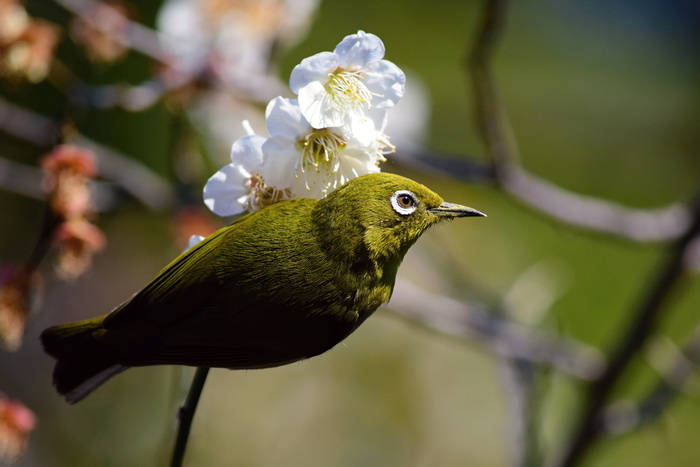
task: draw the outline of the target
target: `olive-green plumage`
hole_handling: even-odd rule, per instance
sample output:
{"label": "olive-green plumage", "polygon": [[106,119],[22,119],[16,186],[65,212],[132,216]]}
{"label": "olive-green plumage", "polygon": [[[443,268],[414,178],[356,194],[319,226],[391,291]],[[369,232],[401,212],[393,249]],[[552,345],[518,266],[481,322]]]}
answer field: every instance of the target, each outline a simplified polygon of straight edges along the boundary
{"label": "olive-green plumage", "polygon": [[448,218],[484,215],[470,208],[446,203],[428,188],[398,175],[379,173],[353,179],[321,200],[296,199],[280,202],[247,215],[207,237],[164,268],[146,287],[106,316],[55,326],[43,331],[41,338],[46,352],[55,357],[54,384],[70,403],[80,400],[108,378],[130,366],[168,364],[245,369],[274,367],[318,355],[342,341],[391,296],[397,269],[408,249],[428,227]]}

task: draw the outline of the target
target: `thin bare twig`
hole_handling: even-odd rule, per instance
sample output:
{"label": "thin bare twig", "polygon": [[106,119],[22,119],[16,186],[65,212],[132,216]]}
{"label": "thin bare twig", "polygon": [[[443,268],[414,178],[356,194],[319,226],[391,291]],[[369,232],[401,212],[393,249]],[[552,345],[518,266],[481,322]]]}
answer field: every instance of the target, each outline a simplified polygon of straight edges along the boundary
{"label": "thin bare twig", "polygon": [[491,71],[491,58],[503,24],[507,2],[503,0],[486,0],[484,12],[476,38],[467,61],[475,93],[477,115],[481,133],[493,164],[497,182],[504,191],[536,211],[571,226],[614,235],[636,241],[655,241],[675,239],[665,259],[635,312],[625,334],[611,354],[610,363],[600,377],[587,390],[586,400],[569,445],[555,466],[572,466],[581,460],[600,434],[604,406],[621,375],[655,328],[670,295],[676,288],[683,274],[686,251],[700,229],[700,196],[687,208],[674,205],[658,210],[634,210],[605,201],[572,193],[530,174],[518,164],[519,155],[507,115],[498,98]]}
{"label": "thin bare twig", "polygon": [[470,338],[486,342],[489,349],[504,357],[536,363],[544,363],[566,373],[588,380],[598,377],[603,371],[604,363],[600,353],[595,349],[572,340],[553,336],[541,331],[530,329],[468,304],[449,297],[430,293],[398,277],[392,298],[388,306],[396,314],[434,330],[463,339]]}
{"label": "thin bare twig", "polygon": [[46,200],[46,193],[42,188],[43,174],[41,169],[16,162],[0,156],[0,189],[19,194],[33,199],[42,200]]}
{"label": "thin bare twig", "polygon": [[454,154],[440,153],[421,147],[417,147],[407,152],[403,146],[400,151],[390,156],[389,161],[418,172],[436,176],[453,178],[470,183],[492,183],[495,179],[492,165]]}
{"label": "thin bare twig", "polygon": [[49,147],[55,142],[55,138],[59,128],[55,121],[50,118],[10,102],[0,96],[0,129],[11,135],[23,140],[28,141],[40,147]]}
{"label": "thin bare twig", "polygon": [[481,134],[487,147],[497,174],[499,170],[518,161],[518,149],[514,139],[508,118],[498,96],[491,70],[491,59],[503,28],[508,4],[507,0],[487,0],[482,18],[475,39],[475,43],[467,57],[466,61],[472,81],[475,98],[476,112]]}
{"label": "thin bare twig", "polygon": [[[86,97],[90,105],[97,108],[105,108],[121,107],[131,111],[138,111],[146,109],[162,99],[167,94],[191,83],[195,82],[204,88],[232,94],[242,100],[265,103],[277,96],[287,94],[288,90],[276,75],[271,74],[231,73],[218,73],[212,69],[210,60],[205,56],[213,51],[202,52],[203,59],[195,62],[191,60],[182,60],[168,51],[163,45],[166,39],[174,44],[173,38],[130,19],[121,12],[105,3],[97,0],[53,0],[58,4],[100,31],[111,36],[122,45],[161,63],[167,67],[140,84],[131,86],[122,84],[97,87],[81,85],[79,103],[84,102]],[[97,7],[108,10],[126,26],[118,35],[108,26],[96,20],[91,14]]]}
{"label": "thin bare twig", "polygon": [[73,143],[93,151],[97,156],[100,175],[114,182],[132,196],[150,208],[157,211],[167,211],[173,206],[175,197],[172,186],[163,178],[136,159],[129,157],[110,147],[98,143],[80,134],[76,134],[73,139]]}
{"label": "thin bare twig", "polygon": [[656,270],[649,286],[642,289],[647,291],[634,311],[629,325],[624,328],[624,333],[611,353],[608,366],[600,378],[592,383],[586,394],[586,399],[569,445],[555,465],[570,467],[581,461],[601,433],[602,417],[605,405],[609,402],[610,394],[630,362],[643,346],[649,336],[653,333],[671,295],[679,285],[685,271],[685,256],[687,248],[700,233],[700,194],[692,205],[692,222],[685,232],[668,250],[660,265]]}
{"label": "thin bare twig", "polygon": [[[112,35],[114,39],[120,42],[123,46],[128,47],[145,55],[163,63],[168,63],[170,57],[166,54],[161,45],[161,40],[159,34],[155,31],[137,22],[132,21],[121,12],[105,3],[94,0],[53,0],[58,4],[75,15],[79,17],[101,32]],[[124,35],[113,35],[114,31],[100,22],[94,20],[90,14],[97,6],[109,10],[114,17],[120,18],[121,22],[127,26],[124,31]]]}
{"label": "thin bare twig", "polygon": [[634,209],[605,200],[573,193],[531,174],[519,165],[519,152],[505,108],[500,102],[491,69],[492,57],[503,27],[507,5],[507,0],[487,0],[480,26],[466,61],[474,90],[475,104],[480,131],[489,153],[497,183],[513,198],[538,212],[573,227],[608,234],[639,242],[648,242],[677,239],[688,227],[690,216],[687,209],[683,206],[676,204],[656,209]]}
{"label": "thin bare twig", "polygon": [[663,412],[686,388],[689,381],[697,372],[697,367],[700,362],[700,326],[697,326],[686,344],[668,368],[661,370],[661,376],[656,386],[639,402],[623,401],[613,404],[604,410],[602,429],[608,435],[620,435],[655,421]]}
{"label": "thin bare twig", "polygon": [[686,231],[690,222],[690,213],[687,207],[677,203],[655,209],[634,209],[608,201],[569,192],[518,167],[510,167],[501,173],[501,185],[506,192],[514,196],[517,200],[541,213],[552,217],[565,224],[640,242],[657,242],[677,238]]}
{"label": "thin bare twig", "polygon": [[[112,148],[98,143],[76,132],[71,142],[93,151],[97,157],[101,176],[114,182],[125,191],[152,209],[160,211],[168,210],[172,206],[174,197],[173,190],[168,182],[136,160],[127,156]],[[0,98],[0,129],[16,137],[42,147],[51,145],[57,132],[58,125],[49,118],[25,108],[18,106]],[[14,162],[0,157],[0,188],[37,199],[44,199],[45,195],[41,189],[42,174],[39,169]],[[105,211],[112,203],[106,199],[113,196],[107,186],[95,182],[98,210]]]}
{"label": "thin bare twig", "polygon": [[504,358],[501,365],[505,388],[508,395],[507,402],[509,407],[508,430],[512,467],[518,467],[541,466],[541,459],[540,430],[538,425],[539,421],[536,414],[540,401],[540,393],[537,382],[539,366],[524,359]]}
{"label": "thin bare twig", "polygon": [[[133,164],[128,157],[108,152],[98,152],[99,145],[85,144],[81,143],[82,147],[88,148],[99,154],[98,159],[105,178],[114,181],[88,181],[93,199],[95,212],[107,212],[115,209],[125,200],[125,192],[137,199],[147,206],[156,211],[168,211],[174,203],[173,191],[167,183],[138,164]],[[0,154],[0,190],[21,195],[33,199],[43,201],[47,200],[47,193],[42,187],[44,176],[43,171],[36,166],[19,163],[6,158]]]}
{"label": "thin bare twig", "polygon": [[183,462],[191,427],[196,409],[210,368],[206,367],[200,367],[196,369],[185,403],[178,412],[178,432],[171,462],[171,467],[181,467]]}

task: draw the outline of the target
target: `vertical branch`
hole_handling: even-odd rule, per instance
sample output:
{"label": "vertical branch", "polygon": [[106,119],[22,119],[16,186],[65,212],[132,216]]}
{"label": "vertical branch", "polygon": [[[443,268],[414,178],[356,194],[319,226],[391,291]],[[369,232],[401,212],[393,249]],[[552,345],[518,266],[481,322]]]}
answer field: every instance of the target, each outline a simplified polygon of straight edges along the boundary
{"label": "vertical branch", "polygon": [[[493,52],[502,31],[508,0],[485,0],[485,8],[473,46],[467,58],[467,63],[472,80],[479,129],[490,156],[496,178],[504,191],[522,202],[527,202],[539,212],[549,213],[560,221],[608,232],[620,232],[614,227],[628,222],[631,227],[624,235],[630,238],[674,238],[655,276],[647,287],[625,333],[611,353],[610,363],[603,374],[587,388],[584,404],[566,451],[555,465],[560,466],[571,466],[580,461],[602,433],[600,428],[603,412],[613,390],[622,375],[654,330],[672,293],[677,287],[684,272],[684,257],[687,247],[700,231],[700,195],[685,212],[669,211],[673,219],[664,218],[663,224],[659,219],[659,212],[641,219],[639,215],[611,204],[570,194],[529,176],[519,165],[518,149],[505,111],[500,103],[491,70]],[[591,223],[571,220],[550,208],[552,203],[576,209],[580,218],[589,219],[581,213],[594,214],[595,222]],[[647,232],[640,228],[649,224],[648,219],[673,228],[662,235]],[[535,453],[530,446],[516,446],[520,456]],[[527,420],[517,420],[521,428],[530,427]],[[531,416],[528,412],[520,410],[521,416]],[[525,465],[529,460],[521,459],[521,465]],[[532,441],[522,438],[521,443]]]}
{"label": "vertical branch", "polygon": [[[494,83],[491,67],[492,56],[503,29],[508,1],[504,0],[486,0],[484,10],[476,35],[475,44],[466,58],[466,63],[472,82],[479,129],[490,156],[494,175],[498,181],[502,180],[504,171],[518,159],[518,152],[506,114],[501,105]],[[516,358],[509,358],[504,362],[504,366],[510,409],[510,419],[511,459],[512,465],[522,467],[537,464],[537,433],[532,414],[535,402],[536,394],[534,378],[536,370],[532,364]]]}
{"label": "vertical branch", "polygon": [[197,406],[210,368],[206,367],[200,367],[196,369],[185,403],[178,412],[178,419],[179,423],[177,436],[171,463],[171,467],[181,467],[184,457],[192,423]]}
{"label": "vertical branch", "polygon": [[466,61],[472,81],[474,92],[478,124],[498,176],[501,170],[517,160],[518,151],[513,139],[511,129],[494,85],[491,69],[492,56],[504,25],[508,0],[487,0],[485,8],[476,36],[476,42],[467,57]]}
{"label": "vertical branch", "polygon": [[692,377],[696,375],[700,358],[700,326],[696,326],[683,349],[673,348],[677,353],[674,361],[666,368],[658,368],[660,375],[658,383],[636,404],[614,404],[607,406],[602,416],[604,420],[604,430],[606,434],[615,435],[620,435],[641,427],[658,419],[674,400],[684,392]]}
{"label": "vertical branch", "polygon": [[608,366],[602,376],[589,386],[581,414],[568,447],[559,461],[554,464],[560,466],[573,466],[582,459],[601,434],[601,426],[603,411],[613,389],[624,371],[652,333],[672,292],[676,289],[685,270],[684,259],[685,253],[692,240],[700,234],[700,195],[695,198],[692,208],[692,222],[685,234],[669,247],[665,257],[650,285],[642,290],[648,291],[641,301],[624,335],[611,353]]}
{"label": "vertical branch", "polygon": [[[504,193],[537,212],[548,216],[565,225],[609,234],[636,241],[651,241],[674,240],[685,231],[689,223],[689,216],[686,210],[674,204],[658,209],[633,209],[609,201],[570,192],[526,171],[519,163],[519,150],[506,111],[500,100],[492,73],[491,64],[495,48],[503,30],[507,5],[507,0],[485,0],[485,7],[473,44],[465,59],[474,93],[474,103],[479,131],[490,156],[491,167],[478,170],[489,179],[494,178]],[[472,169],[467,172],[462,168],[456,168],[454,162],[448,162],[449,168],[445,173],[466,179],[462,174],[476,172]],[[435,158],[425,160],[435,168],[440,168]],[[440,164],[445,165],[444,159]]]}
{"label": "vertical branch", "polygon": [[539,429],[535,415],[538,408],[537,372],[539,367],[531,361],[515,358],[505,358],[502,362],[505,384],[508,396],[509,414],[508,426],[510,427],[508,434],[510,438],[511,463],[512,467],[525,467],[542,465],[539,447]]}

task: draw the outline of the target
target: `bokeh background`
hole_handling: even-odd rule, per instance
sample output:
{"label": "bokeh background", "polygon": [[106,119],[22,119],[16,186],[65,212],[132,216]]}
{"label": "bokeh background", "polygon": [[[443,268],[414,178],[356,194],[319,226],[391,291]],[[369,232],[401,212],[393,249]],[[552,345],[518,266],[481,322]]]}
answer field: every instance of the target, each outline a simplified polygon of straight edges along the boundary
{"label": "bokeh background", "polygon": [[[200,192],[207,178],[228,161],[229,145],[243,134],[240,121],[247,118],[258,132],[264,133],[263,96],[277,85],[284,94],[290,70],[304,57],[333,48],[344,36],[360,29],[380,36],[387,49],[386,57],[408,73],[407,93],[387,130],[397,148],[397,162],[384,163],[382,170],[404,174],[437,190],[445,199],[481,209],[489,218],[458,221],[427,232],[406,257],[399,275],[413,287],[477,304],[485,309],[507,308],[509,319],[607,352],[620,337],[667,248],[667,242],[641,243],[573,229],[526,208],[488,181],[468,183],[410,163],[413,154],[486,162],[487,154],[477,127],[474,99],[464,59],[473,43],[483,1],[323,1],[303,14],[308,24],[275,44],[269,70],[253,70],[281,79],[259,92],[217,84],[215,90],[193,87],[135,111],[105,104],[94,94],[46,80],[36,84],[4,79],[0,92],[2,100],[50,118],[70,119],[78,133],[145,167],[168,196],[149,204],[120,187],[120,177],[105,170],[97,180],[109,197],[96,221],[109,241],[89,272],[70,284],[51,274],[52,258],[45,259],[41,301],[28,322],[24,343],[17,352],[0,352],[0,391],[20,400],[36,414],[37,422],[19,466],[82,466],[167,465],[174,440],[176,410],[187,391],[192,369],[171,367],[137,368],[118,376],[76,406],[67,405],[51,388],[52,360],[41,351],[37,336],[47,325],[104,314],[138,290],[182,248],[183,235],[227,222],[203,211]],[[687,202],[700,187],[700,4],[692,0],[596,0],[567,2],[523,0],[510,4],[493,65],[496,84],[509,114],[524,168],[566,189],[639,209]],[[387,309],[382,309],[336,349],[309,361],[264,371],[212,370],[196,415],[185,465],[230,466],[512,466],[512,403],[502,357],[480,339],[449,337],[416,324]],[[630,432],[601,439],[581,464],[588,466],[695,466],[700,455],[700,385],[692,376],[662,415]],[[700,321],[700,284],[692,271],[670,302],[655,334],[614,391],[618,401],[642,399],[659,379],[659,366],[674,358],[674,344],[682,347]],[[75,15],[53,0],[28,0],[26,11],[65,28],[56,53],[64,67],[89,86],[140,85],[154,75],[152,59],[133,51],[114,63],[91,64],[67,29]],[[567,440],[587,386],[575,377],[544,368],[536,372],[538,397],[531,424],[545,459],[557,452]],[[27,193],[18,193],[0,172],[0,263],[20,265],[28,258],[39,235],[46,208],[36,177],[26,178]],[[0,127],[0,158],[34,168],[48,148],[45,141],[29,141]],[[130,7],[140,23],[155,29],[161,2],[143,1]],[[235,30],[236,19],[228,40],[235,41],[269,27]],[[302,1],[287,1],[289,11],[303,11]]]}

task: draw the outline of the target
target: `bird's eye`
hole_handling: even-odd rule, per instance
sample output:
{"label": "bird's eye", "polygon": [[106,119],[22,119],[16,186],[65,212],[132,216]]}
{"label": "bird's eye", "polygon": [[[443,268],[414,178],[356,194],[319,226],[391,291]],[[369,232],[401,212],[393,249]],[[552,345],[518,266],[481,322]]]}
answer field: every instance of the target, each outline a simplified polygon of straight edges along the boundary
{"label": "bird's eye", "polygon": [[401,207],[408,208],[412,206],[415,202],[413,198],[409,195],[407,194],[403,194],[398,197],[397,200]]}
{"label": "bird's eye", "polygon": [[405,190],[399,190],[392,195],[391,199],[391,203],[394,210],[398,213],[402,215],[407,215],[411,214],[415,211],[417,203],[415,195],[411,191]]}

